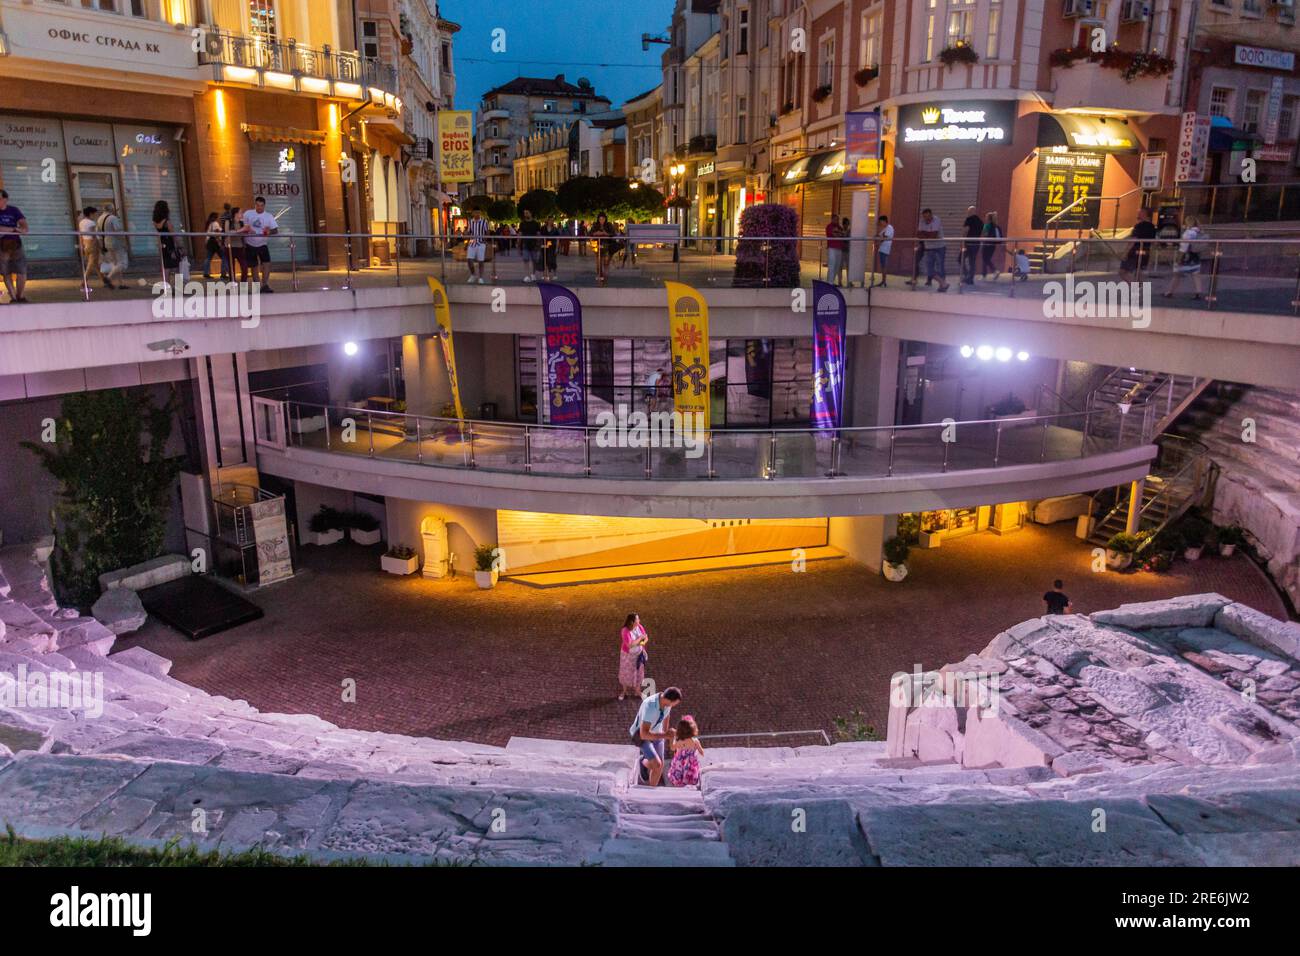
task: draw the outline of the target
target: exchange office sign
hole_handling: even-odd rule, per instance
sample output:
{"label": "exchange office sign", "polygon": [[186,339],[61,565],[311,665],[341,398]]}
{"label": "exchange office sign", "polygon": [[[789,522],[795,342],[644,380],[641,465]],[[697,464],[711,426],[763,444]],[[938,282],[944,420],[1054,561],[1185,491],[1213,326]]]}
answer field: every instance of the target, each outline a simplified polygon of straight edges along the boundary
{"label": "exchange office sign", "polygon": [[1016,110],[1016,100],[979,101],[953,100],[942,100],[907,105],[899,108],[899,138],[902,145],[916,145],[937,144],[1008,145],[1012,141]]}
{"label": "exchange office sign", "polygon": [[1095,229],[1098,225],[1101,204],[1097,202],[1080,202],[1071,208],[1072,204],[1086,196],[1101,197],[1105,159],[1102,155],[1073,152],[1054,153],[1044,150],[1039,155],[1032,213],[1032,229],[1045,229],[1049,220],[1068,209],[1064,216],[1054,222],[1052,226],[1067,229]]}

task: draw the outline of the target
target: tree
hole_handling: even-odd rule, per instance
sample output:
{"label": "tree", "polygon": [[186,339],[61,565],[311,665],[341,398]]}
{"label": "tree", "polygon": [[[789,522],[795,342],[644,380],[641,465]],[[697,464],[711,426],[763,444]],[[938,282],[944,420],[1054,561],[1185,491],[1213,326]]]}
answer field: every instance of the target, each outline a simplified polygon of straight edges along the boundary
{"label": "tree", "polygon": [[497,199],[490,202],[486,211],[489,219],[498,223],[512,223],[518,221],[518,213],[515,203],[508,199]]}
{"label": "tree", "polygon": [[601,193],[601,186],[595,177],[580,176],[572,178],[561,183],[557,191],[557,203],[561,211],[570,219],[591,219],[604,209]]}
{"label": "tree", "polygon": [[559,212],[556,193],[546,189],[535,189],[523,194],[518,203],[518,210],[521,217],[525,210],[530,211],[534,219],[543,220],[556,216]]}
{"label": "tree", "polygon": [[758,204],[746,208],[741,214],[740,227],[740,239],[737,246],[733,283],[734,287],[772,287],[789,288],[798,287],[800,280],[800,269],[797,241],[773,240],[769,237],[799,236],[798,215],[790,208],[780,204]]}
{"label": "tree", "polygon": [[476,209],[480,209],[486,214],[493,201],[491,197],[481,194],[467,197],[461,205],[462,210],[465,215],[470,215]]}
{"label": "tree", "polygon": [[601,213],[618,220],[649,218],[663,215],[664,197],[659,191],[639,181],[634,189],[632,181],[622,177],[602,175],[598,177],[576,177],[561,184],[557,193],[559,208],[566,216],[576,219],[592,219]]}
{"label": "tree", "polygon": [[85,608],[99,595],[98,575],[160,556],[163,548],[171,493],[182,459],[165,455],[176,408],[174,397],[160,408],[146,391],[106,390],[68,395],[63,402],[52,447],[36,442],[23,442],[61,486],[54,512],[56,546],[52,560],[59,597],[69,603]]}

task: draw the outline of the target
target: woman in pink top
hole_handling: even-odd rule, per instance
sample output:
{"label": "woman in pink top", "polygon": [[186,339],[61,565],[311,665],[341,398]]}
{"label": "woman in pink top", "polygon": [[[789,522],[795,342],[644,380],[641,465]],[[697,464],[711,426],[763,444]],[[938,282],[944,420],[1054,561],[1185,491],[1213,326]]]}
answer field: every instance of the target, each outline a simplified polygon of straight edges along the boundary
{"label": "woman in pink top", "polygon": [[621,632],[621,645],[619,669],[618,673],[620,690],[617,700],[623,701],[628,693],[639,698],[644,677],[644,670],[647,656],[644,648],[648,642],[648,635],[635,612],[627,616]]}

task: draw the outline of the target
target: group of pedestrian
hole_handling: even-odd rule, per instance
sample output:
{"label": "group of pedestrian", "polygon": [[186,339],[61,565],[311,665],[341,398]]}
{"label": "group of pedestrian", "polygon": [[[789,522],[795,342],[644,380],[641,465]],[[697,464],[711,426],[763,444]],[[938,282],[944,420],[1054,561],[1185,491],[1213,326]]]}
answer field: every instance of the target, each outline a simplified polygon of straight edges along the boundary
{"label": "group of pedestrian", "polygon": [[552,216],[540,218],[527,209],[523,210],[517,227],[502,222],[494,228],[481,208],[472,210],[468,224],[456,233],[455,243],[465,242],[468,284],[483,284],[485,280],[485,265],[490,259],[517,251],[523,260],[525,268],[523,282],[550,281],[558,276],[558,256],[570,254],[570,247],[576,243],[579,256],[586,256],[589,245],[597,258],[597,283],[604,285],[616,258],[622,266],[627,264],[631,249],[625,228],[601,213],[589,225],[585,220],[566,226]]}
{"label": "group of pedestrian", "polygon": [[[631,741],[639,749],[638,767],[640,784],[659,787],[662,779],[677,787],[698,787],[700,778],[700,759],[703,749],[698,722],[690,715],[686,715],[672,728],[670,718],[673,708],[681,704],[683,697],[678,687],[668,687],[662,692],[645,696],[628,731]],[[619,701],[641,694],[648,657],[648,633],[635,612],[627,615],[620,636]]]}
{"label": "group of pedestrian", "polygon": [[[279,233],[279,224],[275,216],[267,210],[265,198],[257,195],[252,210],[225,202],[221,213],[209,212],[205,225],[204,262],[204,279],[212,279],[212,263],[215,258],[219,264],[219,277],[221,281],[233,281],[237,270],[241,282],[256,281],[261,292],[274,293],[270,283],[272,269],[269,242],[269,237]],[[156,208],[155,213],[155,228],[159,226]]]}

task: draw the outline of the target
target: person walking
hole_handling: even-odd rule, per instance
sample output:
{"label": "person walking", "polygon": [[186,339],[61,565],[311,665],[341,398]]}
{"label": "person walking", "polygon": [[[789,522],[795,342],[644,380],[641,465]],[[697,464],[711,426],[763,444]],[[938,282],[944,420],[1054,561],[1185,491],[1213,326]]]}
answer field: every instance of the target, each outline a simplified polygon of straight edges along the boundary
{"label": "person walking", "polygon": [[[981,277],[986,278],[991,271],[995,282],[1000,272],[1001,240],[1004,234],[997,220],[997,212],[989,211],[982,230],[982,262]],[[995,256],[999,258],[995,266]]]}
{"label": "person walking", "polygon": [[526,271],[523,277],[523,282],[530,283],[535,281],[537,268],[541,260],[539,236],[541,232],[541,226],[533,216],[531,210],[525,208],[521,214],[521,220],[519,231],[521,238],[521,245]]}
{"label": "person walking", "polygon": [[664,757],[665,741],[675,738],[675,730],[665,726],[673,708],[682,702],[682,692],[674,686],[658,694],[647,696],[643,701],[629,730],[629,735],[640,751],[639,772],[640,782],[652,786],[658,786],[664,770]]}
{"label": "person walking", "polygon": [[699,736],[698,724],[692,715],[686,715],[678,722],[671,746],[673,756],[667,772],[668,783],[676,787],[698,787],[700,783],[700,758],[703,753],[703,746]]}
{"label": "person walking", "polygon": [[[946,280],[946,251],[941,220],[935,216],[930,208],[924,208],[917,229],[918,245],[921,256],[921,262],[927,277],[927,286],[936,278],[939,283],[937,291],[941,293],[946,292],[949,286]],[[919,279],[914,274],[914,278],[908,284],[914,287]]]}
{"label": "person walking", "polygon": [[154,228],[159,233],[162,265],[162,282],[169,285],[169,275],[179,275],[182,286],[189,281],[190,271],[190,262],[189,257],[183,245],[183,239],[180,243],[170,220],[169,204],[164,200],[160,200],[155,203],[152,216]]}
{"label": "person walking", "polygon": [[122,289],[126,286],[122,279],[129,262],[129,257],[126,239],[121,235],[124,231],[124,227],[113,202],[105,202],[104,207],[96,222],[96,229],[100,246],[101,268],[104,274],[105,285],[111,289]]}
{"label": "person walking", "polygon": [[1202,257],[1201,252],[1202,244],[1197,241],[1203,239],[1205,234],[1200,228],[1198,220],[1194,217],[1187,217],[1179,246],[1179,260],[1172,271],[1169,284],[1163,294],[1164,298],[1172,298],[1177,291],[1182,279],[1189,276],[1193,284],[1195,301],[1203,299],[1201,280]]}
{"label": "person walking", "polygon": [[629,693],[635,697],[641,694],[646,662],[649,657],[645,649],[648,642],[648,634],[636,613],[630,613],[625,620],[620,637],[620,660],[618,673],[620,689],[617,699],[622,702]]}
{"label": "person walking", "polygon": [[831,220],[825,227],[827,256],[827,264],[826,281],[837,286],[841,284],[841,275],[844,270],[844,256],[847,244],[843,239],[844,231],[837,217],[832,212]]}
{"label": "person walking", "polygon": [[964,236],[967,241],[962,244],[961,283],[965,285],[974,286],[975,278],[976,262],[980,251],[980,239],[983,233],[984,221],[978,214],[975,205],[970,205],[967,210],[967,216],[963,222]]}
{"label": "person walking", "polygon": [[21,236],[29,232],[29,227],[25,216],[17,206],[9,203],[9,193],[0,188],[0,272],[11,303],[24,303],[28,301],[24,294],[27,277],[26,259]]}
{"label": "person walking", "polygon": [[239,282],[248,282],[249,271],[243,236],[243,221],[240,207],[225,203],[225,213],[222,218],[225,237],[226,263],[223,267],[228,273],[228,278],[233,281],[237,265],[240,273]]}
{"label": "person walking", "polygon": [[1046,606],[1046,614],[1051,615],[1061,615],[1069,613],[1072,608],[1072,604],[1063,590],[1063,582],[1060,578],[1053,581],[1053,588],[1043,594],[1043,600]]}
{"label": "person walking", "polygon": [[1152,215],[1150,209],[1144,208],[1139,211],[1139,218],[1132,230],[1130,237],[1134,240],[1121,263],[1120,268],[1121,275],[1127,278],[1140,274],[1147,267],[1152,241],[1157,238],[1157,230],[1152,220]]}
{"label": "person walking", "polygon": [[585,220],[579,220],[577,224],[575,234],[577,238],[578,254],[584,257],[587,253],[587,243],[588,229]]}
{"label": "person walking", "polygon": [[876,237],[877,243],[877,258],[881,277],[877,285],[882,286],[887,286],[887,268],[889,257],[892,251],[892,243],[895,232],[894,227],[890,224],[887,216],[881,215],[878,219],[878,224]]}
{"label": "person walking", "polygon": [[547,281],[551,281],[556,278],[558,271],[558,263],[557,258],[561,241],[562,231],[553,217],[547,217],[541,231],[543,238],[542,258],[543,278]]}
{"label": "person walking", "polygon": [[79,242],[82,262],[83,287],[88,294],[91,278],[99,279],[107,287],[112,288],[101,273],[101,251],[99,239],[95,234],[98,209],[92,206],[86,206],[78,222]]}
{"label": "person walking", "polygon": [[227,277],[220,239],[223,229],[219,214],[214,211],[208,214],[205,230],[206,234],[204,274],[205,278],[209,280],[213,278],[211,270],[212,260],[217,258],[221,266],[221,279],[225,281]]}
{"label": "person walking", "polygon": [[245,252],[255,280],[260,283],[260,292],[271,293],[275,291],[270,285],[271,269],[271,259],[269,245],[269,237],[278,233],[279,229],[277,220],[266,208],[265,196],[257,196],[254,201],[254,209],[250,212],[246,211],[243,216],[243,229]]}
{"label": "person walking", "polygon": [[597,272],[597,281],[599,285],[605,285],[608,277],[609,268],[613,250],[613,242],[612,238],[614,231],[605,213],[600,213],[587,234],[596,240]]}
{"label": "person walking", "polygon": [[481,208],[474,208],[468,227],[469,242],[467,246],[466,259],[469,270],[468,284],[485,284],[483,272],[487,254],[487,246],[490,227]]}

